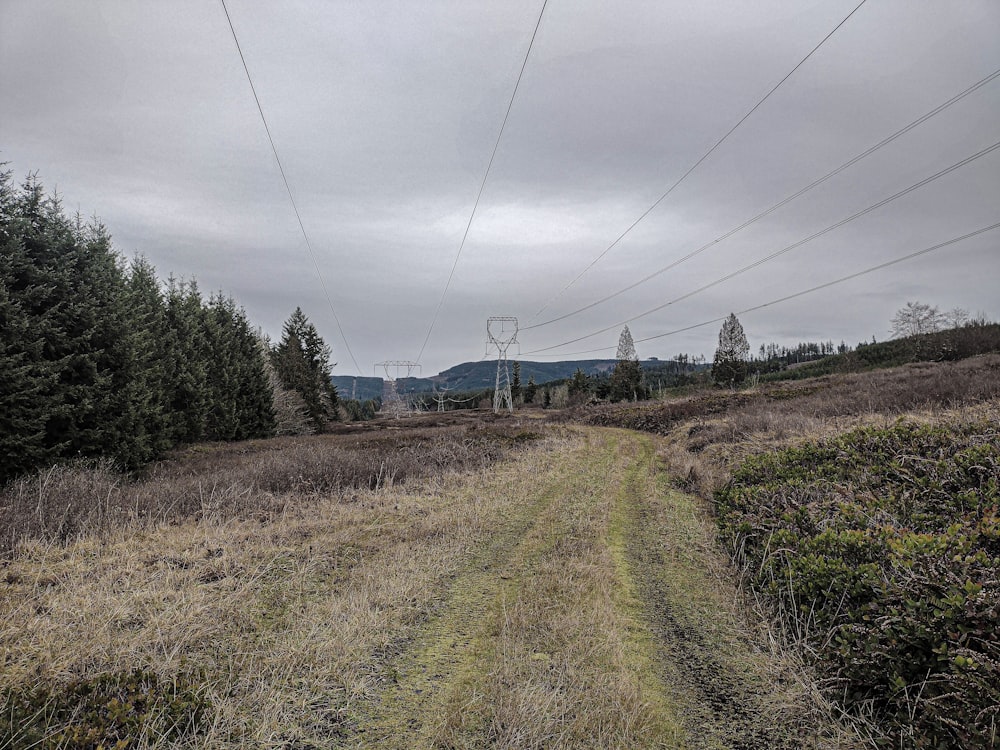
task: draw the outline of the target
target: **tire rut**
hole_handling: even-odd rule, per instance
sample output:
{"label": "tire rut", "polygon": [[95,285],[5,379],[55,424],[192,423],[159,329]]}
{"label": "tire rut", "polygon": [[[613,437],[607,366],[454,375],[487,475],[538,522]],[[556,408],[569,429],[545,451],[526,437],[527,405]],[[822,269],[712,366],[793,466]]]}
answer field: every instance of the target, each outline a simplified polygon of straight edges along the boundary
{"label": "tire rut", "polygon": [[686,622],[671,602],[679,595],[672,588],[667,572],[670,568],[658,534],[662,520],[652,511],[650,495],[657,492],[652,476],[653,449],[645,438],[633,438],[636,442],[637,459],[649,465],[643,479],[635,480],[624,489],[629,525],[626,544],[626,552],[637,591],[643,602],[645,624],[653,634],[656,645],[656,658],[660,679],[672,689],[685,709],[681,716],[688,733],[687,746],[691,748],[745,750],[783,747],[780,739],[767,729],[767,722],[744,681],[718,655],[718,647],[703,636],[702,629]]}
{"label": "tire rut", "polygon": [[345,747],[396,748],[433,747],[444,711],[438,711],[474,672],[477,636],[488,622],[489,614],[505,587],[513,586],[527,574],[533,559],[542,551],[539,541],[551,537],[544,530],[552,525],[549,515],[556,500],[573,478],[556,473],[522,510],[514,514],[504,526],[492,535],[487,544],[473,553],[464,571],[453,578],[428,620],[417,635],[387,647],[381,694],[374,698],[370,711],[355,720],[353,736]]}

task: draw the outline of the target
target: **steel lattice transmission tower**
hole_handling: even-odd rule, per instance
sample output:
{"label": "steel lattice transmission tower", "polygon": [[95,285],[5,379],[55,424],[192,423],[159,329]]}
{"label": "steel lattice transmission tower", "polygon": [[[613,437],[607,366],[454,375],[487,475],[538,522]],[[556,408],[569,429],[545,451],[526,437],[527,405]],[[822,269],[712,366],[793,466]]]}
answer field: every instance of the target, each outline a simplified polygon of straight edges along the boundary
{"label": "steel lattice transmission tower", "polygon": [[494,413],[498,413],[505,407],[509,412],[513,413],[513,404],[510,375],[508,366],[507,351],[511,345],[517,344],[518,322],[517,317],[502,316],[488,317],[487,327],[488,344],[494,345],[498,352],[498,360],[493,405]]}
{"label": "steel lattice transmission tower", "polygon": [[[411,410],[408,401],[404,401],[397,389],[397,380],[401,377],[410,377],[413,371],[421,368],[420,364],[412,361],[400,360],[388,360],[381,362],[375,363],[374,367],[377,375],[377,368],[382,367],[386,376],[383,382],[383,397],[381,411],[395,418],[410,414]],[[400,374],[405,370],[405,376]]]}
{"label": "steel lattice transmission tower", "polygon": [[437,405],[437,412],[446,412],[445,403],[450,400],[447,394],[451,387],[444,387],[439,391],[435,385],[434,390],[434,399]]}

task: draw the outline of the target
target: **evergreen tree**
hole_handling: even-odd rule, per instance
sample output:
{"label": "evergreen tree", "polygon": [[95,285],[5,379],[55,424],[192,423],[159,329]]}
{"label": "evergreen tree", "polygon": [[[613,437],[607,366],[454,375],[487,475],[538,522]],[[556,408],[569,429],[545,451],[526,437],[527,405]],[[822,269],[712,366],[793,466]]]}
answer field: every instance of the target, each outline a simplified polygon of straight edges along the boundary
{"label": "evergreen tree", "polygon": [[611,401],[634,400],[645,398],[647,394],[643,381],[643,373],[629,328],[626,324],[621,333],[618,348],[616,365],[610,379],[608,395]]}
{"label": "evergreen tree", "polygon": [[178,282],[172,278],[168,281],[166,300],[166,318],[167,330],[164,338],[165,392],[170,444],[191,443],[202,440],[205,436],[209,396],[207,365],[211,353],[206,339],[206,314],[196,282]]}
{"label": "evergreen tree", "polygon": [[513,403],[518,404],[522,393],[521,374],[521,369],[519,361],[513,361],[513,370],[511,384],[511,394]]}
{"label": "evergreen tree", "polygon": [[83,226],[81,222],[72,223],[64,216],[58,196],[45,197],[39,182],[32,176],[24,183],[14,209],[18,226],[17,249],[12,258],[10,293],[26,316],[32,337],[39,343],[35,365],[37,396],[44,412],[42,420],[44,452],[36,458],[45,463],[59,457],[102,455],[114,450],[120,435],[117,423],[119,400],[112,375],[122,356],[124,336],[121,315],[122,277],[107,234],[100,225]]}
{"label": "evergreen tree", "polygon": [[532,375],[530,375],[526,386],[524,390],[524,402],[528,404],[534,403],[537,391],[537,386]]}
{"label": "evergreen tree", "polygon": [[591,384],[591,379],[579,368],[577,368],[572,379],[568,382],[567,387],[568,396],[573,403],[582,403],[585,399],[590,390]]}
{"label": "evergreen tree", "polygon": [[338,394],[332,382],[330,359],[331,351],[300,308],[296,308],[284,326],[282,338],[272,353],[272,363],[284,387],[297,392],[304,402],[311,425],[315,431],[323,432],[328,422],[337,419]]}
{"label": "evergreen tree", "polygon": [[[126,467],[137,467],[176,443],[205,439],[234,439],[270,435],[275,425],[265,356],[241,309],[221,295],[205,306],[194,282],[170,284],[164,296],[149,263],[137,258],[127,272],[106,228],[100,222],[66,218],[57,196],[46,196],[34,175],[15,189],[9,172],[0,172],[0,482],[63,458],[110,455]],[[308,338],[308,346],[323,353],[322,341]]]}
{"label": "evergreen tree", "polygon": [[125,405],[123,415],[123,430],[129,437],[120,454],[126,466],[138,466],[156,457],[171,446],[170,419],[167,410],[167,353],[165,341],[167,333],[166,305],[153,266],[144,258],[136,256],[131,263],[128,276],[125,299],[130,318],[128,356],[125,367]]}
{"label": "evergreen tree", "polygon": [[214,294],[209,300],[205,324],[206,343],[212,357],[206,362],[206,385],[208,392],[208,407],[205,426],[205,437],[209,440],[235,440],[244,438],[241,427],[238,392],[242,364],[237,344],[235,320],[237,313],[233,300]]}
{"label": "evergreen tree", "polygon": [[731,313],[724,322],[719,334],[719,344],[715,354],[712,371],[713,378],[717,384],[730,386],[734,388],[745,380],[747,373],[747,357],[749,353],[749,345],[742,327],[735,315]]}
{"label": "evergreen tree", "polygon": [[22,215],[20,199],[12,185],[10,171],[0,172],[0,484],[20,473],[40,464],[48,455],[44,427],[51,404],[47,399],[50,373],[42,366],[42,340],[33,332],[34,322],[28,308],[32,290],[25,285],[23,278],[28,267],[23,240],[27,223]]}
{"label": "evergreen tree", "polygon": [[232,328],[230,339],[238,366],[235,391],[230,397],[235,397],[237,422],[235,439],[269,437],[275,434],[276,418],[268,369],[268,353],[261,345],[259,336],[251,327],[244,310],[233,303]]}
{"label": "evergreen tree", "polygon": [[81,299],[80,309],[86,317],[85,326],[76,336],[78,355],[85,359],[93,369],[92,379],[87,387],[93,404],[86,423],[79,425],[80,437],[79,453],[96,456],[112,456],[124,462],[131,435],[123,416],[127,408],[126,386],[130,377],[127,366],[131,356],[131,312],[126,307],[127,285],[120,257],[114,249],[108,229],[96,219],[85,225],[77,219],[75,235],[81,258],[77,292]]}

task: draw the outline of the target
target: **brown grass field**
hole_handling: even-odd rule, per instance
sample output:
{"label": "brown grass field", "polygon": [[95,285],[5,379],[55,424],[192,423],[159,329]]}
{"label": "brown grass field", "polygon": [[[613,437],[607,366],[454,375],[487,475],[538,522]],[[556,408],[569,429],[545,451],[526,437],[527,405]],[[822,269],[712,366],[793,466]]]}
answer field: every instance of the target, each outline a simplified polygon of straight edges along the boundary
{"label": "brown grass field", "polygon": [[740,457],[864,423],[890,423],[903,413],[934,421],[959,409],[997,416],[1000,357],[763,387],[743,393],[705,392],[662,404],[587,408],[549,420],[420,417],[335,435],[187,448],[130,481],[101,466],[57,468],[6,487],[0,509],[0,748],[40,747],[501,748],[864,748],[865,726],[840,716],[801,657],[747,593],[717,542],[710,497]]}

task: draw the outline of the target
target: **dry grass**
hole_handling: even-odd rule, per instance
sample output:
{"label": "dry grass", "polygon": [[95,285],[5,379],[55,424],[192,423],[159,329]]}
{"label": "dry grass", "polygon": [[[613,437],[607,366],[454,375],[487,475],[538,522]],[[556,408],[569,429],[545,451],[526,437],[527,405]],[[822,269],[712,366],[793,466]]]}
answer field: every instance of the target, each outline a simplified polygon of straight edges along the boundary
{"label": "dry grass", "polygon": [[514,502],[505,532],[495,535],[451,584],[439,610],[394,663],[390,682],[380,699],[358,718],[365,748],[446,747],[557,748],[674,747],[671,712],[649,667],[649,649],[636,641],[635,602],[620,601],[622,579],[607,545],[610,508],[623,457],[609,455],[603,439],[598,445],[578,444],[510,476],[505,490]]}
{"label": "dry grass", "polygon": [[503,458],[511,447],[534,437],[515,423],[482,427],[455,426],[409,430],[401,435],[397,431],[290,438],[229,444],[200,445],[174,452],[169,458],[150,467],[143,476],[134,481],[117,472],[109,462],[57,466],[11,483],[0,493],[0,555],[11,552],[21,540],[34,539],[64,543],[72,539],[112,534],[123,528],[139,529],[201,517],[216,523],[229,519],[267,519],[282,515],[290,503],[299,504],[326,494],[379,489],[448,471],[484,468]]}
{"label": "dry grass", "polygon": [[[51,694],[77,680],[147,668],[168,683],[200,674],[200,691],[211,707],[210,717],[190,742],[204,747],[325,747],[349,731],[352,706],[370,699],[379,686],[387,655],[425,620],[442,588],[464,563],[470,550],[503,525],[510,500],[499,484],[434,468],[435,477],[410,490],[356,489],[349,493],[287,494],[279,508],[264,515],[221,512],[174,516],[172,523],[123,527],[62,542],[23,539],[0,571],[0,691],[45,688]],[[17,726],[0,726],[0,746],[17,747]],[[139,745],[158,746],[157,737],[144,737]],[[235,455],[210,463],[241,462]]]}
{"label": "dry grass", "polygon": [[[767,650],[738,634],[742,621],[706,525],[711,521],[691,500],[664,494],[652,444],[626,434],[543,427],[544,439],[531,441],[514,422],[509,427],[394,430],[391,436],[353,435],[190,449],[131,484],[102,469],[74,474],[50,497],[112,496],[105,509],[69,534],[25,533],[0,562],[0,696],[37,691],[58,701],[77,683],[146,670],[164,684],[193,685],[206,708],[200,723],[171,738],[152,730],[131,737],[131,747],[436,747],[560,748],[681,747],[752,746],[771,714],[782,725],[766,736],[796,736],[804,747],[824,747],[816,709],[795,707],[807,689],[773,688],[791,674]],[[115,492],[132,502],[149,492],[151,512],[114,517]],[[24,745],[13,713],[0,720],[0,748]],[[739,709],[706,715],[696,708],[707,694]],[[655,602],[669,602],[680,631],[665,630]],[[710,673],[698,673],[676,655],[682,653],[714,664]],[[332,456],[357,461],[358,471],[333,474]],[[646,560],[639,550],[665,544],[673,557]],[[44,747],[71,747],[55,739],[56,722]],[[387,461],[407,471],[384,474]],[[777,703],[758,700],[775,692]]]}
{"label": "dry grass", "polygon": [[[480,635],[480,669],[452,698],[449,717],[438,739],[444,746],[467,747],[470,726],[485,735],[488,745],[500,748],[630,748],[679,746],[683,731],[662,685],[654,674],[651,642],[640,618],[641,606],[615,548],[612,516],[618,499],[613,488],[621,486],[632,456],[621,455],[613,441],[577,460],[548,507],[525,538]],[[606,435],[592,438],[602,442],[610,440]]]}
{"label": "dry grass", "polygon": [[[293,496],[271,515],[194,514],[163,524],[113,530],[66,541],[24,540],[0,566],[0,693],[38,689],[57,698],[78,681],[147,670],[163,684],[194,685],[206,708],[201,722],[173,739],[150,731],[131,737],[130,747],[399,748],[428,747],[566,748],[718,747],[719,736],[750,747],[769,706],[747,696],[771,694],[767,653],[732,633],[739,622],[731,592],[710,562],[719,555],[704,531],[707,518],[693,507],[682,509],[662,491],[652,444],[623,433],[546,429],[547,436],[492,472],[447,473],[399,486]],[[653,579],[673,586],[670,602],[693,641],[670,640],[651,602]],[[696,706],[707,693],[741,703],[739,712],[717,716],[718,731],[706,732]],[[677,578],[677,564],[645,560],[636,549],[664,543],[683,546],[684,576]],[[676,657],[681,652],[713,662],[712,681],[722,678],[728,692],[699,693],[704,675]],[[12,718],[0,726],[0,748],[22,745]],[[730,726],[727,718],[757,716]]]}
{"label": "dry grass", "polygon": [[672,489],[669,476],[661,471],[662,440],[644,443],[649,454],[657,453],[657,470],[639,478],[645,487],[628,511],[624,535],[639,581],[639,589],[653,619],[658,649],[667,656],[659,661],[690,725],[699,727],[700,742],[694,747],[815,748],[846,750],[861,746],[856,734],[843,724],[799,655],[773,639],[772,623],[747,606],[731,564],[717,544],[717,529],[707,505],[695,496]]}

